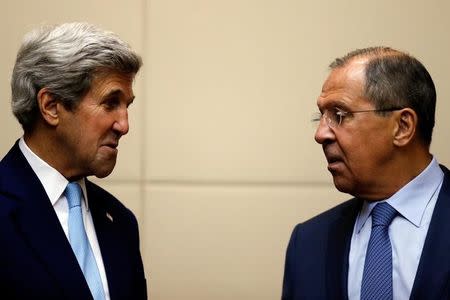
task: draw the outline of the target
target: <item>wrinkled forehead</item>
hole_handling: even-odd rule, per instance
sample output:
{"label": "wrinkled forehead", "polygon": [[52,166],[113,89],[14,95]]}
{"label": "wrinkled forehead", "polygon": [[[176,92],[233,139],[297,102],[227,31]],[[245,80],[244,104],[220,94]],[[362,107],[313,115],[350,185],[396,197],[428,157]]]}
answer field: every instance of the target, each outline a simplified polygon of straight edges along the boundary
{"label": "wrinkled forehead", "polygon": [[340,105],[339,104],[348,106],[357,101],[361,101],[364,97],[365,83],[365,70],[367,59],[355,59],[343,66],[333,69],[328,76],[323,85],[321,93],[317,101],[318,108]]}
{"label": "wrinkled forehead", "polygon": [[113,72],[109,73],[104,73],[99,76],[95,77],[92,82],[88,93],[97,97],[102,98],[110,97],[114,96],[119,97],[123,97],[132,101],[134,98],[133,87],[134,74],[126,74],[118,72]]}

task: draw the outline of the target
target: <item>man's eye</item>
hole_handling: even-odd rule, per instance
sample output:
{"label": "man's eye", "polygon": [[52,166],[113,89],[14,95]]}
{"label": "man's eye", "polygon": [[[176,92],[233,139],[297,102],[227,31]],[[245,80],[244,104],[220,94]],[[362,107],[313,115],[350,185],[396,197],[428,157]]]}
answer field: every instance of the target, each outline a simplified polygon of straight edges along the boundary
{"label": "man's eye", "polygon": [[347,112],[340,110],[337,109],[335,112],[336,115],[340,117],[345,117],[347,114]]}
{"label": "man's eye", "polygon": [[109,100],[108,100],[104,102],[104,106],[108,109],[113,109],[119,106],[120,102],[118,99],[111,99]]}
{"label": "man's eye", "polygon": [[313,122],[320,122],[321,119],[323,115],[321,112],[314,112],[311,118],[312,123]]}

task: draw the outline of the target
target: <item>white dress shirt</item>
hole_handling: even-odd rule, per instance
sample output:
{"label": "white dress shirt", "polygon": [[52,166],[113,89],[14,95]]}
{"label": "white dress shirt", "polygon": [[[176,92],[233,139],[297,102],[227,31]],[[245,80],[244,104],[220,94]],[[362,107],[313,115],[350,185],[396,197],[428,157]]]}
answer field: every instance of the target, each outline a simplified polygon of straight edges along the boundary
{"label": "white dress shirt", "polygon": [[[444,175],[434,157],[425,170],[392,196],[385,200],[399,212],[389,227],[389,232],[392,248],[393,274],[393,298],[397,300],[409,299],[432,215],[443,181]],[[378,202],[365,202],[356,220],[352,237],[349,256],[348,289],[349,300],[360,299],[361,286],[366,252],[371,232],[372,222],[370,213]]]}
{"label": "white dress shirt", "polygon": [[[37,176],[42,184],[54,209],[64,231],[66,235],[67,239],[69,239],[68,232],[68,218],[69,212],[67,200],[64,195],[64,191],[69,181],[55,169],[49,165],[35,154],[31,150],[26,144],[23,137],[19,141],[19,146],[21,151]],[[78,181],[81,187],[85,201],[81,202],[83,218],[86,233],[94,255],[101,278],[104,291],[105,299],[109,300],[110,298],[106,274],[96,234],[91,214],[89,209],[85,183],[84,178]]]}

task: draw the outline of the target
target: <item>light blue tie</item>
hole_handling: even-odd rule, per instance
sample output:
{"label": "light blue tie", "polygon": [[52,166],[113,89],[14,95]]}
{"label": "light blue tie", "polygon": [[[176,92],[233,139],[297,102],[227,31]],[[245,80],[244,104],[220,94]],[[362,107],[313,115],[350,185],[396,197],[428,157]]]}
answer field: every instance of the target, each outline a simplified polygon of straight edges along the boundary
{"label": "light blue tie", "polygon": [[392,261],[392,250],[388,232],[389,226],[397,213],[395,209],[387,203],[383,202],[376,205],[372,212],[372,229],[366,255],[361,290],[361,300],[384,300],[393,299]]}
{"label": "light blue tie", "polygon": [[95,300],[105,300],[101,279],[93,253],[88,240],[84,226],[83,217],[81,207],[81,201],[82,193],[79,184],[75,182],[70,182],[65,189],[65,195],[67,199],[69,208],[69,241],[90,289],[92,295]]}

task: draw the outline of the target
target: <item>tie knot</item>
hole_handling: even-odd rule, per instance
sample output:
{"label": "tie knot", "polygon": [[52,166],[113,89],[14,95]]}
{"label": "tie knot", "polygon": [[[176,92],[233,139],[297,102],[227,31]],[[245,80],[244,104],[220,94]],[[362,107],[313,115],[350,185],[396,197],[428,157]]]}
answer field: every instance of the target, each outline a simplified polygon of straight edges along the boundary
{"label": "tie knot", "polygon": [[389,226],[395,216],[396,216],[397,212],[393,207],[386,202],[385,202],[377,204],[373,209],[372,214],[372,227],[377,226]]}
{"label": "tie knot", "polygon": [[81,198],[82,194],[80,185],[78,183],[74,182],[69,182],[64,192],[68,202],[69,209],[81,205]]}

